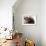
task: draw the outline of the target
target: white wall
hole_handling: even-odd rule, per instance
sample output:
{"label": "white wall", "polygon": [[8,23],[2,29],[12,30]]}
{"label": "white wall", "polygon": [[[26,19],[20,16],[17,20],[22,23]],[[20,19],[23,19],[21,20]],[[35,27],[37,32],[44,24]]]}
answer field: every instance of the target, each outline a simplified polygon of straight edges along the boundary
{"label": "white wall", "polygon": [[12,8],[13,4],[17,1],[15,0],[0,0],[0,27],[6,27],[10,29],[12,28]]}
{"label": "white wall", "polygon": [[[41,1],[39,0],[23,0],[23,1],[17,8],[15,7],[13,9],[14,13],[15,25],[15,29],[19,30],[18,31],[18,32],[22,32],[23,33],[23,37],[26,38],[31,39],[35,41],[36,46],[41,46],[41,24],[40,26],[41,22],[40,24],[41,16]],[[37,24],[32,26],[30,25],[31,26],[26,26],[22,25],[22,15],[24,15],[25,14],[32,14],[33,16],[37,16]],[[13,5],[15,6],[17,5]]]}
{"label": "white wall", "polygon": [[[25,38],[27,37],[29,39],[33,39],[35,42],[36,46],[46,46],[46,0],[23,0],[21,4],[22,5],[19,5],[16,9],[16,5],[14,5],[13,10],[15,17],[15,29],[19,30],[18,31],[23,33]],[[31,14],[37,16],[37,24],[34,26],[26,26],[22,25],[22,15],[24,14]]]}
{"label": "white wall", "polygon": [[41,3],[41,34],[42,46],[46,46],[46,0],[42,0]]}

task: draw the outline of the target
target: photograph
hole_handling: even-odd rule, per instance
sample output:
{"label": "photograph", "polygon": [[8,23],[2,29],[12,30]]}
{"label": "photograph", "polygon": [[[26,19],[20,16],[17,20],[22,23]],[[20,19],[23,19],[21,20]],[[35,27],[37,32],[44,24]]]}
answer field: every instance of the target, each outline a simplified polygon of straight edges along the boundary
{"label": "photograph", "polygon": [[36,25],[36,16],[30,15],[23,15],[22,18],[22,24],[25,25]]}

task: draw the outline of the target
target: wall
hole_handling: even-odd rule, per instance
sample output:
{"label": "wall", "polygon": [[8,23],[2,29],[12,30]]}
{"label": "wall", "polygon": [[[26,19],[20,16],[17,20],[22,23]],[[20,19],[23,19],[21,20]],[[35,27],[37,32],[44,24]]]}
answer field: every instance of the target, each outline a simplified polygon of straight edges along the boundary
{"label": "wall", "polygon": [[0,0],[0,27],[6,27],[10,29],[12,28],[12,8],[13,4],[17,1],[15,0]]}
{"label": "wall", "polygon": [[41,21],[40,19],[41,27],[41,36],[42,46],[46,46],[46,0],[42,0],[41,3]]}
{"label": "wall", "polygon": [[[41,0],[23,0],[19,6],[18,4],[17,8],[15,7],[13,7],[13,10],[15,22],[14,21],[15,25],[15,29],[19,30],[18,31],[18,32],[22,32],[23,34],[24,39],[27,39],[25,38],[29,39],[34,40],[36,45],[37,46],[41,46],[41,22],[40,24],[41,16]],[[26,26],[22,25],[22,15],[24,15],[25,14],[32,14],[33,16],[37,16],[37,24],[32,26],[33,25],[28,26],[30,25]],[[15,4],[14,6],[16,6]]]}

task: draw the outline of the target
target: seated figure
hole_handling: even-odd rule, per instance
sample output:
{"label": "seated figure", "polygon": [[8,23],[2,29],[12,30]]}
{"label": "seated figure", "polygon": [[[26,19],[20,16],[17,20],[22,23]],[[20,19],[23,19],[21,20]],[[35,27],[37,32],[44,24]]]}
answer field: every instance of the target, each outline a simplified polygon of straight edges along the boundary
{"label": "seated figure", "polygon": [[17,33],[16,32],[15,37],[16,46],[22,46],[22,33]]}
{"label": "seated figure", "polygon": [[25,46],[35,46],[34,42],[31,40],[26,40],[25,42]]}

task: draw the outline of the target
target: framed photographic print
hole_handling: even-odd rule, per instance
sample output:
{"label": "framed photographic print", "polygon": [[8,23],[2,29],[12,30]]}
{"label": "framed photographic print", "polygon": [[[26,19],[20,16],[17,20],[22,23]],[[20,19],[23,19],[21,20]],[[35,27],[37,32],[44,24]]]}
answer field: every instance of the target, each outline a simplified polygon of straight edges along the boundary
{"label": "framed photographic print", "polygon": [[22,18],[22,25],[36,25],[36,16],[30,15],[23,15]]}

